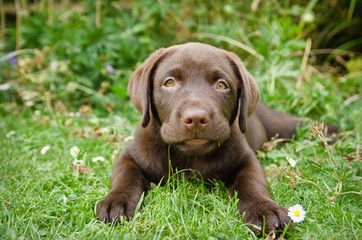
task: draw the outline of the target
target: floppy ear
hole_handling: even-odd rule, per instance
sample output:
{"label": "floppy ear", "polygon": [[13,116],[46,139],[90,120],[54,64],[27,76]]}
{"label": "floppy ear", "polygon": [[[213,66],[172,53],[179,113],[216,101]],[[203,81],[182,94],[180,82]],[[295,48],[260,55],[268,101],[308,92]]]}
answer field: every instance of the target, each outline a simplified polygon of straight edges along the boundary
{"label": "floppy ear", "polygon": [[[161,48],[150,55],[141,66],[138,67],[132,75],[128,85],[128,92],[130,96],[132,102],[135,106],[138,111],[143,115],[142,123],[142,127],[146,127],[149,123],[151,118],[152,110],[155,110],[152,106],[153,94],[153,81],[154,75],[158,65],[162,59],[165,55],[168,50]],[[156,111],[152,114],[157,115]]]}
{"label": "floppy ear", "polygon": [[253,112],[259,99],[259,91],[256,82],[246,69],[238,56],[231,52],[227,52],[227,55],[235,73],[240,83],[239,95],[240,97],[238,101],[239,109],[239,128],[244,134],[246,130],[246,124],[247,119]]}

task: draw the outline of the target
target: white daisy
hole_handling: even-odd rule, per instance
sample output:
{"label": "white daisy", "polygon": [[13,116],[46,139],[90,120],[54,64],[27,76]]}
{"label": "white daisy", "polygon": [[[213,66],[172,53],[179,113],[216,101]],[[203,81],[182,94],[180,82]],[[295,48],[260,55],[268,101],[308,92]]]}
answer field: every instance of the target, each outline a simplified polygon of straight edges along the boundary
{"label": "white daisy", "polygon": [[298,223],[303,221],[305,218],[306,213],[302,206],[298,204],[296,204],[288,209],[288,215],[294,223]]}
{"label": "white daisy", "polygon": [[73,164],[74,165],[78,166],[83,165],[84,165],[84,161],[82,160],[74,159]]}
{"label": "white daisy", "polygon": [[70,150],[70,152],[71,156],[76,157],[77,157],[80,151],[80,150],[77,146],[73,146]]}

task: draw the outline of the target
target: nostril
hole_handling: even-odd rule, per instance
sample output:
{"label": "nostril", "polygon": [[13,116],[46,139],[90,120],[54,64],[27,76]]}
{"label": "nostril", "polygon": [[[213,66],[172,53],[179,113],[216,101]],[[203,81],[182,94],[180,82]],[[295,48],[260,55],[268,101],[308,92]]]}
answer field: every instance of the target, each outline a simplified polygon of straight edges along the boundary
{"label": "nostril", "polygon": [[185,116],[185,114],[182,118],[183,123],[189,125],[193,123],[192,119],[188,116]]}
{"label": "nostril", "polygon": [[200,123],[204,125],[204,124],[208,124],[209,121],[207,117],[203,118],[200,120]]}

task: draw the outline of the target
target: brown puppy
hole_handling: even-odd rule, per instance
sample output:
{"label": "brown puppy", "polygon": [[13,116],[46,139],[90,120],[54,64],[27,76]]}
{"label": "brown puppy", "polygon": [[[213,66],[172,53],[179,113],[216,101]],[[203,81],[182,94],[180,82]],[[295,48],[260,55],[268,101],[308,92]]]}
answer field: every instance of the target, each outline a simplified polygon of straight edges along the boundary
{"label": "brown puppy", "polygon": [[97,217],[103,221],[112,221],[124,216],[131,219],[143,192],[147,190],[150,182],[157,182],[167,178],[169,169],[168,160],[170,156],[172,169],[193,169],[199,171],[203,179],[219,179],[225,182],[232,193],[236,193],[239,199],[238,208],[245,222],[261,226],[265,217],[266,232],[282,229],[289,221],[286,209],[275,202],[270,196],[262,168],[254,152],[266,141],[277,134],[284,138],[291,138],[302,120],[293,116],[278,112],[258,103],[258,89],[254,80],[246,70],[241,61],[235,54],[202,43],[190,43],[157,50],[135,71],[130,81],[128,89],[132,102],[143,115],[142,124],[138,128],[133,141],[128,145],[115,164],[109,194],[97,206]]}

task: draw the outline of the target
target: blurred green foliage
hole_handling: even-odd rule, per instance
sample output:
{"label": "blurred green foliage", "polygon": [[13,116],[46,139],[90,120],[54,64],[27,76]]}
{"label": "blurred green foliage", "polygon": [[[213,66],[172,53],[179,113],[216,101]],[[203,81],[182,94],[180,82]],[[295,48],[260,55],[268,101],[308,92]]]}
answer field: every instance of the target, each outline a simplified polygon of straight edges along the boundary
{"label": "blurred green foliage", "polygon": [[[116,109],[129,114],[126,118],[133,118],[135,112],[130,107],[126,87],[131,72],[155,49],[189,41],[202,41],[237,53],[257,80],[262,91],[261,99],[279,109],[308,117],[327,112],[326,118],[337,122],[339,111],[334,107],[342,104],[347,99],[361,93],[361,74],[340,78],[343,73],[351,68],[344,66],[330,72],[328,80],[310,65],[301,69],[303,56],[307,45],[306,37],[310,37],[314,48],[319,47],[334,48],[337,52],[330,51],[323,55],[314,54],[313,49],[309,52],[309,62],[318,63],[327,55],[332,59],[342,56],[344,62],[354,61],[362,45],[361,31],[356,31],[356,26],[361,26],[360,1],[252,1],[196,1],[186,0],[177,2],[169,0],[159,1],[102,1],[101,24],[96,26],[95,21],[97,13],[94,1],[80,1],[82,8],[57,9],[53,24],[48,23],[48,11],[37,11],[28,18],[23,20],[21,28],[21,49],[15,52],[15,26],[9,26],[6,45],[1,51],[0,68],[0,84],[7,84],[8,90],[0,92],[0,101],[14,101],[36,109],[51,104],[61,109],[78,108],[85,104],[89,105],[101,111],[105,109],[112,111]],[[302,79],[302,87],[296,87],[296,81]],[[12,66],[7,62],[12,59],[18,63]],[[348,51],[345,56],[336,50]],[[343,90],[343,94],[337,95],[333,93]],[[348,86],[339,79],[349,82]]]}

